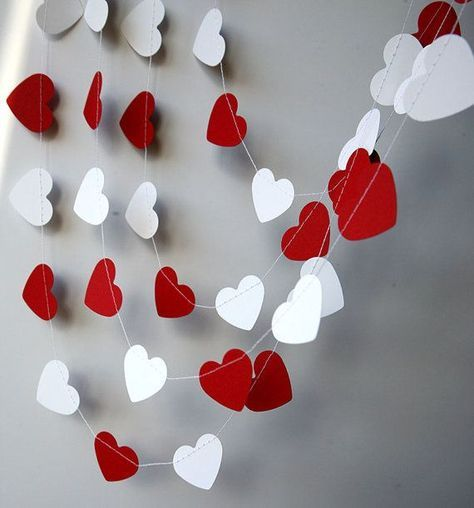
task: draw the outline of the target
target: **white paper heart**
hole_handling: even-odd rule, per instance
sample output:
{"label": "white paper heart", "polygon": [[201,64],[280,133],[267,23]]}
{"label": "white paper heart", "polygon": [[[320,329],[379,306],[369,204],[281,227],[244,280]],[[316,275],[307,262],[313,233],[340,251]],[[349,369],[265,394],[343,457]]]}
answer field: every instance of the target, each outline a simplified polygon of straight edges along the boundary
{"label": "white paper heart", "polygon": [[121,25],[121,30],[131,47],[140,55],[144,57],[148,57],[154,55],[160,49],[162,42],[162,37],[158,27],[164,19],[165,9],[161,0],[142,0],[137,6],[133,8],[123,21]]}
{"label": "white paper heart", "polygon": [[53,213],[53,208],[51,202],[47,199],[47,195],[51,192],[53,184],[52,178],[48,172],[40,168],[35,168],[26,173],[14,186],[9,195],[10,202],[17,212],[26,220],[31,224],[35,226],[41,226],[46,224],[51,220]]}
{"label": "white paper heart", "polygon": [[65,364],[58,360],[52,360],[46,364],[42,372],[38,385],[36,398],[39,403],[46,408],[54,412],[64,415],[71,415],[78,409],[80,401],[79,395],[76,389],[68,384],[69,376],[69,372]]}
{"label": "white paper heart", "polygon": [[109,207],[109,203],[107,198],[102,192],[104,185],[104,174],[100,168],[92,168],[85,175],[77,193],[74,205],[74,212],[82,219],[86,222],[93,225],[98,225],[102,223],[108,215]]}
{"label": "white paper heart", "polygon": [[226,46],[224,38],[219,34],[222,27],[222,12],[217,8],[212,8],[206,15],[203,20],[196,36],[193,48],[193,53],[200,61],[209,66],[213,67],[219,64],[222,60],[224,56]]}
{"label": "white paper heart", "polygon": [[146,349],[140,345],[134,345],[127,351],[124,361],[124,367],[125,379],[128,392],[131,402],[137,402],[142,401],[150,397],[159,391],[165,384],[167,377],[167,367],[165,363],[161,358],[157,357],[149,359]]}
{"label": "white paper heart", "polygon": [[47,5],[44,1],[38,8],[36,12],[36,19],[38,26],[48,34],[53,35],[57,35],[67,30],[80,20],[84,12],[83,7],[80,0],[48,0]]}
{"label": "white paper heart", "polygon": [[288,296],[287,302],[283,303],[275,310],[272,320],[272,331],[274,336],[278,341],[290,344],[297,344],[306,343],[314,340],[318,333],[321,316],[322,302],[322,291],[321,284],[317,277],[313,275],[306,275],[299,280],[294,289]]}
{"label": "white paper heart", "polygon": [[255,174],[252,184],[252,194],[255,210],[258,218],[261,223],[270,221],[281,215],[292,206],[294,198],[294,188],[292,183],[287,179],[282,179],[275,181],[273,173],[269,168],[262,168]]}
{"label": "white paper heart", "polygon": [[176,450],[173,459],[173,466],[177,474],[184,480],[192,485],[202,489],[209,490],[214,483],[219,471],[222,459],[223,451],[222,445],[218,437],[212,434],[205,434],[199,438],[194,448],[187,445],[182,446]]}
{"label": "white paper heart", "polygon": [[261,280],[256,276],[250,275],[243,278],[240,282],[237,289],[231,287],[227,287],[219,291],[215,299],[216,310],[220,317],[235,327],[245,330],[251,330],[257,320],[261,310],[264,298],[264,286]]}
{"label": "white paper heart", "polygon": [[84,18],[86,22],[91,29],[96,32],[101,32],[105,26],[108,16],[109,8],[108,4],[106,0],[88,0],[86,6],[84,13]]}
{"label": "white paper heart", "polygon": [[149,182],[143,182],[137,189],[133,195],[126,210],[125,217],[130,227],[141,237],[145,239],[151,238],[157,231],[159,223],[159,218],[153,208],[157,199],[157,190],[153,183]]}

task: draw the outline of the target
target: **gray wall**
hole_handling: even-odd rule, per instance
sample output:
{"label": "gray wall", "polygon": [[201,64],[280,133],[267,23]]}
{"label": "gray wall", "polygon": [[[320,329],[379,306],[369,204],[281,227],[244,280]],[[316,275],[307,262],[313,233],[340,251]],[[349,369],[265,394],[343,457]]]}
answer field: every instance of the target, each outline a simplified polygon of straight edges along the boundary
{"label": "gray wall", "polygon": [[[45,363],[52,358],[47,326],[28,310],[19,296],[28,272],[40,261],[40,232],[23,221],[9,205],[6,196],[19,175],[46,162],[37,138],[12,119],[3,102],[12,85],[40,68],[41,34],[34,21],[35,1],[22,0],[25,27],[11,23],[17,1],[2,0],[0,22],[2,80],[0,201],[2,254],[0,269],[1,355],[0,384],[2,409],[0,457],[1,506],[9,507],[255,506],[340,507],[468,507],[474,505],[473,297],[473,110],[428,125],[408,121],[388,160],[398,185],[399,215],[397,227],[380,237],[357,243],[340,241],[332,258],[345,289],[346,309],[323,321],[317,341],[303,346],[280,346],[294,387],[294,403],[269,414],[239,413],[223,433],[224,461],[213,490],[203,493],[181,481],[169,467],[145,469],[129,481],[108,485],[98,470],[91,437],[79,417],[62,417],[47,411],[35,402],[36,382]],[[335,167],[340,149],[371,104],[368,86],[373,73],[381,67],[384,43],[399,31],[409,2],[400,0],[320,1],[222,1],[228,47],[225,63],[229,89],[237,94],[249,125],[248,144],[258,163],[292,179],[298,192],[321,191]],[[97,38],[82,21],[63,37],[50,43],[50,71],[60,97],[56,112],[60,127],[47,140],[47,166],[54,178],[55,219],[46,229],[46,256],[55,270],[62,309],[55,321],[59,355],[71,369],[72,381],[81,393],[83,410],[96,431],[106,429],[135,448],[143,461],[170,460],[176,447],[220,427],[228,412],[204,395],[196,381],[169,382],[158,396],[133,406],[125,391],[121,364],[126,350],[118,322],[95,316],[81,304],[89,272],[101,255],[99,230],[83,223],[71,212],[74,197],[83,175],[95,162],[93,135],[82,119],[83,100],[96,65]],[[158,242],[161,255],[195,290],[200,302],[212,302],[217,290],[250,273],[262,274],[279,252],[280,234],[294,223],[304,200],[300,198],[284,217],[262,226],[253,212],[250,187],[253,170],[240,147],[224,151],[205,142],[205,128],[212,103],[221,92],[217,73],[198,64],[191,52],[194,34],[210,2],[165,1],[164,47],[154,61],[151,84],[157,98],[160,121],[157,147],[151,151],[149,176],[158,185],[160,223]],[[251,334],[231,328],[212,311],[198,310],[187,319],[166,321],[155,314],[152,290],[157,264],[150,243],[141,240],[128,228],[123,216],[129,198],[143,177],[143,157],[123,137],[116,123],[129,100],[144,87],[147,61],[134,54],[116,29],[132,1],[112,1],[111,18],[104,38],[104,117],[99,150],[112,210],[105,224],[107,254],[115,260],[124,297],[123,316],[132,340],[167,360],[170,375],[195,374],[204,360],[219,359],[229,347],[248,347],[267,329],[273,312],[298,276],[299,264],[283,259],[267,281],[264,311]],[[474,6],[468,4],[462,22],[466,38],[474,43]],[[401,120],[396,116],[384,134],[378,147],[383,154]],[[426,1],[417,0],[406,31],[416,32],[416,16]],[[271,337],[262,346],[272,347]]]}

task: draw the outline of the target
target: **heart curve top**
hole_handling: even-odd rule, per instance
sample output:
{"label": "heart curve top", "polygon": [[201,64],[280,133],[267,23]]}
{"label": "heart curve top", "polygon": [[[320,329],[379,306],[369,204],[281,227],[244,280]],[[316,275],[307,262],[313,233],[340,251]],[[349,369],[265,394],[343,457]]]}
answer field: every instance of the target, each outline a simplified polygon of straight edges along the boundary
{"label": "heart curve top", "polygon": [[149,57],[157,53],[161,46],[162,42],[162,37],[158,27],[164,19],[165,13],[165,8],[161,0],[142,0],[137,6],[132,9],[122,22],[121,27],[121,31],[134,51],[144,57]]}
{"label": "heart curve top", "polygon": [[85,9],[84,14],[84,18],[87,24],[93,31],[98,32],[102,31],[106,23],[108,17],[109,9],[108,4],[106,0],[88,0]]}
{"label": "heart curve top", "polygon": [[105,317],[111,317],[116,315],[119,311],[121,307],[123,298],[121,289],[114,283],[116,272],[115,263],[110,258],[104,258],[97,263],[90,278],[86,291],[85,298],[85,305],[94,312]]}
{"label": "heart curve top", "polygon": [[44,407],[59,414],[66,415],[71,415],[78,409],[80,402],[80,398],[76,389],[68,384],[69,376],[69,372],[67,366],[62,362],[58,360],[52,360],[47,363],[43,370],[38,384],[36,397],[38,402]]}
{"label": "heart curve top", "polygon": [[38,73],[30,76],[17,85],[8,97],[6,101],[9,107],[17,119],[27,128],[32,131],[37,133],[46,131],[53,123],[54,119],[52,111],[49,105],[55,95],[55,88],[52,80],[45,74]]}
{"label": "heart curve top", "polygon": [[94,130],[97,128],[101,120],[102,114],[102,102],[100,97],[103,81],[101,72],[97,71],[92,80],[84,107],[83,114],[90,128]]}
{"label": "heart curve top", "polygon": [[207,140],[216,145],[224,147],[231,147],[239,145],[245,137],[247,130],[247,124],[245,119],[241,116],[237,115],[238,101],[234,94],[228,93],[223,93],[216,101],[211,112],[208,124],[207,135]]}
{"label": "heart curve top", "polygon": [[449,34],[461,35],[461,31],[456,11],[449,3],[441,1],[435,1],[423,8],[418,17],[418,31],[412,35],[417,38],[424,48],[436,40],[436,39]]}
{"label": "heart curve top", "polygon": [[158,228],[159,222],[158,216],[154,209],[157,198],[157,191],[155,185],[150,182],[142,182],[133,195],[128,205],[125,215],[126,221],[136,234],[145,239],[149,239],[154,236]]}
{"label": "heart curve top", "polygon": [[90,168],[84,177],[77,193],[74,205],[74,212],[84,221],[92,225],[100,225],[107,217],[109,209],[109,203],[108,199],[102,192],[104,186],[105,176],[100,168]]}
{"label": "heart curve top", "polygon": [[121,117],[120,124],[121,130],[129,141],[137,148],[142,149],[149,146],[152,142],[155,136],[155,129],[153,124],[150,120],[153,114],[155,107],[155,100],[152,94],[146,91],[142,91],[132,100]]}
{"label": "heart curve top", "polygon": [[176,318],[183,317],[189,314],[194,310],[195,304],[195,296],[192,290],[189,286],[183,284],[179,284],[176,272],[170,267],[164,267],[159,270],[155,280],[155,302],[158,315],[165,318]]}
{"label": "heart curve top", "polygon": [[58,35],[67,30],[77,23],[80,20],[84,13],[83,7],[80,0],[48,0],[47,5],[45,1],[39,6],[36,12],[36,20],[39,28],[49,35]]}
{"label": "heart curve top", "polygon": [[219,64],[224,57],[226,45],[225,40],[220,33],[222,26],[222,12],[217,8],[213,8],[208,11],[203,20],[196,36],[193,47],[193,53],[201,62],[209,66],[213,67]]}
{"label": "heart curve top", "polygon": [[290,180],[286,179],[275,180],[273,173],[269,168],[261,168],[255,175],[252,182],[252,194],[254,206],[258,219],[262,223],[270,221],[281,215],[292,206],[294,198],[294,187]]}
{"label": "heart curve top", "polygon": [[126,480],[137,473],[139,466],[139,460],[137,455],[134,450],[126,446],[119,447],[115,438],[111,433],[103,431],[96,435],[94,443],[95,452],[99,467],[105,479],[110,482]]}
{"label": "heart curve top", "polygon": [[27,305],[37,316],[46,321],[55,317],[58,307],[56,298],[52,292],[54,281],[54,275],[52,270],[47,264],[38,264],[33,270],[29,276],[25,284],[22,295],[23,299]]}

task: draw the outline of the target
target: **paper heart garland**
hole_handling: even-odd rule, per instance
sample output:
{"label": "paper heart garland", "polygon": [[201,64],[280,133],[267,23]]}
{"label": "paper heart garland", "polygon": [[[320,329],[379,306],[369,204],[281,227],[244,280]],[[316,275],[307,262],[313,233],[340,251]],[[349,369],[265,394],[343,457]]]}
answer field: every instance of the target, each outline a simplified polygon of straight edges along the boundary
{"label": "paper heart garland", "polygon": [[338,171],[333,174],[329,182],[329,196],[333,203],[334,212],[338,215],[338,225],[342,236],[348,240],[356,241],[366,239],[382,233],[393,227],[396,223],[397,215],[397,201],[395,184],[391,170],[388,166],[380,162],[372,162],[367,152],[359,148],[350,158],[348,165],[352,168],[350,172],[346,171]]}
{"label": "paper heart garland", "polygon": [[68,384],[69,376],[69,372],[67,366],[62,362],[58,360],[52,360],[46,364],[41,374],[37,389],[37,402],[46,408],[59,414],[66,415],[71,415],[78,409],[80,402],[80,398],[76,389]]}
{"label": "paper heart garland", "polygon": [[150,92],[142,91],[133,99],[121,117],[120,124],[122,131],[128,140],[137,148],[142,149],[149,146],[152,142],[155,136],[155,129],[153,124],[150,120],[153,114],[155,107],[155,101],[153,96]]}
{"label": "paper heart garland", "polygon": [[149,182],[143,182],[137,189],[133,195],[126,210],[125,217],[130,227],[142,238],[148,239],[154,236],[158,228],[159,220],[157,213],[153,209],[157,199],[157,190],[153,183]]}
{"label": "paper heart garland", "polygon": [[304,206],[300,213],[298,226],[291,227],[283,234],[281,242],[281,248],[284,255],[290,260],[303,261],[315,256],[323,256],[327,254],[329,248],[330,234],[330,229],[329,214],[325,205],[320,202],[311,202]]}
{"label": "paper heart garland", "polygon": [[109,209],[109,203],[108,199],[102,192],[104,185],[105,178],[101,168],[92,168],[85,175],[77,193],[74,205],[74,212],[84,221],[92,225],[100,225],[107,217]]}
{"label": "paper heart garland", "polygon": [[38,8],[36,12],[36,20],[39,28],[49,35],[57,35],[69,29],[80,20],[84,12],[82,4],[80,0],[44,0]]}
{"label": "paper heart garland", "polygon": [[91,129],[95,130],[98,126],[101,120],[102,112],[102,102],[100,96],[102,88],[102,75],[100,71],[95,73],[95,74],[91,83],[84,108],[83,113],[86,120]]}
{"label": "paper heart garland", "polygon": [[9,107],[17,119],[27,128],[32,131],[37,133],[46,131],[52,124],[54,120],[53,114],[49,104],[54,97],[55,93],[54,85],[51,79],[45,74],[38,73],[30,76],[17,85],[15,89],[11,92],[6,101]]}
{"label": "paper heart garland", "polygon": [[58,307],[56,298],[52,292],[54,281],[54,275],[52,270],[47,264],[38,264],[33,270],[29,276],[24,287],[22,295],[23,299],[29,308],[40,318],[47,321],[55,317]]}
{"label": "paper heart garland", "polygon": [[418,20],[418,31],[412,35],[417,38],[422,46],[425,47],[432,43],[438,38],[448,34],[452,34],[461,35],[460,27],[455,9],[449,3],[437,1],[429,4],[420,12]]}
{"label": "paper heart garland", "polygon": [[96,32],[101,32],[105,26],[108,16],[109,8],[108,4],[106,0],[88,0],[86,6],[84,13],[84,18],[86,22],[91,29]]}
{"label": "paper heart garland", "polygon": [[222,60],[224,56],[226,46],[224,38],[219,34],[222,27],[222,12],[217,8],[213,8],[208,11],[202,22],[194,42],[193,51],[194,55],[202,62],[207,65],[213,67],[219,64]]}
{"label": "paper heart garland", "polygon": [[252,184],[252,194],[255,211],[260,222],[263,223],[270,221],[281,215],[292,206],[294,198],[294,188],[292,183],[287,179],[282,179],[275,181],[273,173],[269,168],[262,168],[255,174]]}
{"label": "paper heart garland", "polygon": [[245,330],[251,330],[258,318],[262,307],[264,296],[264,286],[261,280],[256,276],[250,275],[243,278],[240,282],[237,289],[231,287],[227,287],[219,291],[215,299],[216,310],[220,317],[235,327]]}
{"label": "paper heart garland", "polygon": [[114,436],[108,432],[103,431],[96,435],[94,443],[95,451],[99,467],[105,479],[110,482],[126,480],[137,473],[139,465],[139,460],[137,455],[134,450],[126,446],[119,447]]}
{"label": "paper heart garland", "polygon": [[176,451],[173,458],[173,466],[177,475],[192,485],[205,490],[209,490],[214,483],[219,471],[222,459],[223,451],[222,445],[218,437],[212,434],[204,434],[198,440],[194,448],[190,446],[186,445],[179,447]]}
{"label": "paper heart garland", "polygon": [[160,317],[171,318],[176,318],[183,317],[189,314],[194,310],[195,304],[195,296],[192,290],[189,286],[182,284],[178,284],[178,278],[176,272],[170,267],[164,267],[158,271],[155,281],[155,301],[157,313]]}
{"label": "paper heart garland", "polygon": [[114,283],[116,272],[115,263],[110,259],[104,258],[97,263],[92,273],[86,290],[85,299],[85,305],[94,312],[105,317],[112,317],[118,313],[122,304],[122,292],[118,286]]}
{"label": "paper heart garland", "polygon": [[216,145],[224,147],[230,147],[237,146],[245,137],[247,130],[247,125],[245,119],[241,116],[237,116],[238,100],[234,95],[226,92],[217,99],[212,109],[208,124],[207,135],[207,140]]}

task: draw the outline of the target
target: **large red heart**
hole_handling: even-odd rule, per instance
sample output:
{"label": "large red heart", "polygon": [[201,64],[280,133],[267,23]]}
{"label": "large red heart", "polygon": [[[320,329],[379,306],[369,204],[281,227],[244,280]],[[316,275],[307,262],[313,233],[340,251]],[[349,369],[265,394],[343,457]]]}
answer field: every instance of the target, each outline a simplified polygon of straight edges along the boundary
{"label": "large red heart", "polygon": [[292,391],[291,384],[288,372],[282,358],[275,351],[263,351],[257,357],[254,362],[254,368],[255,376],[252,381],[252,385],[246,403],[246,407],[251,410],[257,412],[273,410],[286,404],[292,400]]}
{"label": "large red heart", "polygon": [[397,215],[397,201],[395,184],[391,170],[388,166],[376,160],[372,162],[366,150],[358,149],[351,156],[347,164],[348,169],[336,171],[329,181],[329,195],[333,203],[333,208],[338,217],[339,229],[343,237],[349,240],[360,240],[372,237],[382,233],[393,227],[396,223]]}
{"label": "large red heart", "polygon": [[299,224],[288,229],[282,237],[281,244],[282,251],[287,258],[296,261],[305,261],[313,257],[318,257],[325,256],[329,250],[330,232],[329,214],[325,205],[319,202],[309,202],[301,211],[299,217]]}
{"label": "large red heart", "polygon": [[190,286],[178,284],[178,278],[176,272],[170,267],[164,267],[158,273],[155,280],[155,302],[158,315],[167,318],[177,318],[185,316],[191,313],[195,306],[195,296]]}
{"label": "large red heart", "polygon": [[52,111],[49,105],[55,94],[55,90],[53,82],[47,75],[38,73],[30,76],[20,83],[16,87],[10,94],[7,99],[7,103],[13,113],[16,117],[25,127],[34,132],[42,132],[47,130],[52,124],[54,119]]}
{"label": "large red heart", "polygon": [[52,270],[47,264],[38,264],[33,270],[27,280],[23,291],[22,296],[25,302],[32,311],[43,320],[50,320],[57,314],[57,302],[56,298],[52,292],[52,288],[54,283],[54,275]]}
{"label": "large red heart", "polygon": [[87,97],[83,112],[86,121],[93,131],[97,128],[100,122],[102,114],[102,102],[100,97],[103,81],[101,72],[99,71],[94,75]]}
{"label": "large red heart", "polygon": [[418,31],[412,35],[417,38],[422,46],[424,47],[430,44],[439,37],[453,33],[461,36],[461,31],[456,11],[449,3],[438,1],[429,4],[420,12],[418,20]]}
{"label": "large red heart", "polygon": [[126,446],[119,447],[116,440],[113,435],[105,431],[103,431],[96,435],[94,442],[95,452],[100,469],[105,479],[110,482],[124,480],[136,474],[139,467],[139,460],[137,455],[134,450]]}
{"label": "large red heart", "polygon": [[123,114],[120,121],[120,126],[124,134],[131,143],[137,148],[142,149],[150,145],[154,138],[155,134],[154,124],[150,121],[155,108],[155,101],[153,96],[150,92],[144,91],[138,94],[131,102]]}
{"label": "large red heart", "polygon": [[85,298],[85,305],[93,311],[103,316],[111,317],[117,314],[121,307],[122,303],[122,293],[120,289],[114,282],[116,271],[114,262],[111,259],[105,258],[99,261],[95,267],[90,278],[86,291]]}
{"label": "large red heart", "polygon": [[245,137],[247,130],[247,125],[245,119],[241,116],[237,116],[238,100],[233,94],[227,93],[220,96],[216,101],[210,115],[207,132],[207,140],[216,145],[226,147],[232,147],[238,145]]}
{"label": "large red heart", "polygon": [[244,408],[248,395],[252,379],[252,367],[251,360],[245,352],[238,349],[231,349],[224,355],[222,365],[214,361],[208,361],[202,365],[199,374],[200,383],[202,388],[206,394],[219,403],[228,408],[236,411],[240,411]]}

